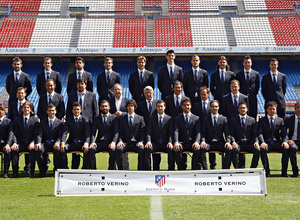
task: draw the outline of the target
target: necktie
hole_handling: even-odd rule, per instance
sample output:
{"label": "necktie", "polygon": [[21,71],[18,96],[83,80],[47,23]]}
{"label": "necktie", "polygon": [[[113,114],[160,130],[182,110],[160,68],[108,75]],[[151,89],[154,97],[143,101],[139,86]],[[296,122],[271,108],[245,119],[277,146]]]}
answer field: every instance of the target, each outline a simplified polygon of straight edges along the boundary
{"label": "necktie", "polygon": [[143,83],[143,72],[141,70],[140,75],[140,82],[142,86]]}
{"label": "necktie", "polygon": [[78,125],[78,118],[75,118],[75,121],[77,127]]}
{"label": "necktie", "polygon": [[152,105],[151,101],[148,101],[148,109],[151,114]]}
{"label": "necktie", "polygon": [[81,78],[82,76],[81,72],[78,72],[78,78]]}
{"label": "necktie", "polygon": [[47,74],[47,80],[50,79],[50,72],[45,73]]}
{"label": "necktie", "polygon": [[172,66],[170,68],[170,78],[173,83],[173,75],[174,77]]}
{"label": "necktie", "polygon": [[189,118],[187,114],[185,117],[186,126],[188,129],[189,125],[189,119],[188,121]]}
{"label": "necktie", "polygon": [[50,131],[52,131],[53,127],[53,122],[54,121],[50,120],[50,127],[49,125]]}
{"label": "necktie", "polygon": [[[162,116],[160,116],[159,125],[161,131],[162,128]],[[300,129],[299,128],[299,130],[300,130]]]}
{"label": "necktie", "polygon": [[110,75],[108,71],[107,76],[107,83],[109,86],[110,82]]}
{"label": "necktie", "polygon": [[83,103],[82,98],[83,94],[80,94],[79,105],[80,103],[82,110],[83,108]]}
{"label": "necktie", "polygon": [[234,95],[234,107],[236,111],[238,107],[238,100],[237,95]]}
{"label": "necktie", "polygon": [[22,110],[22,103],[20,101],[19,106],[19,112],[23,111]]}
{"label": "necktie", "polygon": [[275,88],[277,83],[276,80],[276,74],[273,74],[273,82]]}
{"label": "necktie", "polygon": [[218,117],[214,116],[214,127],[215,131],[217,127],[217,118]]}
{"label": "necktie", "polygon": [[103,122],[105,128],[107,124],[107,116],[105,116],[107,115],[103,116]]}
{"label": "necktie", "polygon": [[271,146],[274,142],[273,136],[274,124],[274,120],[273,122],[274,118],[272,116],[270,119],[271,123],[270,123],[272,134],[270,140],[270,141]]}
{"label": "necktie", "polygon": [[49,97],[49,103],[47,104],[51,104],[52,103],[52,99],[50,94]]}
{"label": "necktie", "polygon": [[245,130],[245,118],[243,116],[241,119],[242,129]]}
{"label": "necktie", "polygon": [[206,102],[203,102],[203,113],[205,117],[207,114]]}
{"label": "necktie", "polygon": [[223,85],[224,83],[224,71],[222,69],[221,74],[221,81]]}
{"label": "necktie", "polygon": [[198,80],[198,73],[196,69],[194,72],[194,77],[196,83]]}
{"label": "necktie", "polygon": [[298,118],[298,124],[297,137],[297,141],[300,141],[300,118]]}
{"label": "necktie", "polygon": [[131,129],[132,129],[133,121],[133,116],[130,116],[129,123]]}
{"label": "necktie", "polygon": [[176,96],[177,100],[176,98],[176,108],[178,112],[179,109],[179,98],[180,97]]}
{"label": "necktie", "polygon": [[29,128],[28,127],[28,120],[26,116],[25,118],[25,122],[24,126],[25,124],[25,129]]}
{"label": "necktie", "polygon": [[19,73],[16,73],[16,79],[15,79],[17,87],[19,84]]}
{"label": "necktie", "polygon": [[248,70],[246,73],[246,79],[248,85],[250,81],[250,76]]}

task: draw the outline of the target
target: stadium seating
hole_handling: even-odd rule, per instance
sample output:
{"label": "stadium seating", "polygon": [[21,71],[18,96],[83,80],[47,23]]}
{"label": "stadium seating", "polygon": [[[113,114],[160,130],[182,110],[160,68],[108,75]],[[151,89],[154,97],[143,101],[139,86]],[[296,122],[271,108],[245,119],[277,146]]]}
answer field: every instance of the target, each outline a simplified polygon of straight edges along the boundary
{"label": "stadium seating", "polygon": [[143,0],[143,5],[141,6],[146,7],[160,7],[161,5],[161,0]]}
{"label": "stadium seating", "polygon": [[0,5],[1,6],[8,6],[10,4],[12,11],[39,11],[40,6],[41,2],[41,0],[21,0],[23,1],[17,0],[1,0]]}
{"label": "stadium seating", "polygon": [[89,9],[89,11],[134,11],[135,7],[135,0],[100,0],[102,1],[96,0],[84,0],[86,1],[78,0],[70,0],[69,3],[69,7],[88,7]]}
{"label": "stadium seating", "polygon": [[299,4],[300,4],[300,1],[294,0],[265,0],[267,9],[270,10],[281,10],[292,9],[296,8],[294,6],[296,2]]}
{"label": "stadium seating", "polygon": [[236,1],[234,0],[209,0],[205,1],[201,0],[170,0],[170,11],[208,11],[206,10],[213,11],[218,11],[220,5],[236,5]]}
{"label": "stadium seating", "polygon": [[45,11],[45,12],[48,11],[54,11],[59,12],[61,8],[62,0],[41,0],[41,2],[39,10],[40,12]]}

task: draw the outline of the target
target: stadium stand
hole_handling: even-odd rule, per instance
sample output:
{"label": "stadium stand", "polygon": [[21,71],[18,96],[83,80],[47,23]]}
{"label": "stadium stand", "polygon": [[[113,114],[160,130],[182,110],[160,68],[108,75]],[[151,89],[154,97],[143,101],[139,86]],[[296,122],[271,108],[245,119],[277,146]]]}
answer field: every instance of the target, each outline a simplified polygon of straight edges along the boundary
{"label": "stadium stand", "polygon": [[135,7],[135,1],[133,0],[107,0],[103,1],[95,0],[88,0],[84,1],[80,0],[70,0],[69,5],[69,7],[88,7],[90,12],[91,11],[134,11]]}
{"label": "stadium stand", "polygon": [[40,12],[45,11],[45,12],[50,11],[52,11],[59,12],[61,8],[62,0],[41,0],[41,1],[39,9]]}
{"label": "stadium stand", "polygon": [[143,0],[143,5],[141,6],[146,7],[160,7],[161,5],[161,0]]}
{"label": "stadium stand", "polygon": [[1,6],[6,6],[10,5],[12,11],[39,11],[40,5],[42,0],[21,0],[23,1],[17,0],[1,0],[0,5]]}

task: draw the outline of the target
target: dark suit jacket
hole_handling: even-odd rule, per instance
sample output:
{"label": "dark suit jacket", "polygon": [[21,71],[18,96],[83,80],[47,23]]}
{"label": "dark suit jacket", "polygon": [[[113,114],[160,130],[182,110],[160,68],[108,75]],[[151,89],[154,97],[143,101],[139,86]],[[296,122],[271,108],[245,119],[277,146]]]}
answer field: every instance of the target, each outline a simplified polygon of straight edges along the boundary
{"label": "dark suit jacket", "polygon": [[293,115],[292,115],[285,119],[285,123],[284,121],[287,130],[288,132],[287,131],[287,135],[286,139],[288,140],[292,140],[292,137],[294,133],[295,121],[295,117],[296,117],[294,113]]}
{"label": "dark suit jacket", "polygon": [[[46,82],[45,76],[45,72],[43,71],[37,75],[36,86],[37,91],[39,95],[40,96],[46,93],[47,93],[45,82]],[[50,78],[54,80],[55,86],[55,92],[59,94],[61,93],[62,89],[62,80],[59,72],[55,71],[52,70],[50,74]]]}
{"label": "dark suit jacket", "polygon": [[[127,111],[126,107],[126,103],[128,99],[128,98],[125,97],[123,96],[122,95],[122,99],[120,107],[120,111],[124,113],[128,112]],[[113,114],[117,111],[115,103],[115,97],[112,98],[108,100],[110,104],[110,113]]]}
{"label": "dark suit jacket", "polygon": [[23,146],[25,146],[27,147],[30,143],[35,141],[35,138],[38,133],[39,123],[38,118],[34,116],[31,116],[28,121],[28,127],[29,128],[25,129],[24,121],[24,117],[22,116],[20,116],[16,118],[14,122],[13,130],[17,143]]}
{"label": "dark suit jacket", "polygon": [[[57,110],[56,116],[58,119],[62,119],[64,117],[65,113],[65,107],[64,100],[63,96],[55,92],[52,98],[52,103],[55,107],[56,105],[56,112]],[[42,120],[48,117],[47,111],[48,101],[48,93],[41,95],[39,101],[37,114],[40,119]]]}
{"label": "dark suit jacket", "polygon": [[[70,95],[72,93],[77,91],[77,78],[76,71],[69,75],[67,89],[67,94]],[[84,78],[87,80],[87,85],[86,90],[93,92],[93,84],[92,77],[91,73],[87,72],[88,71],[83,71],[82,76]]]}
{"label": "dark suit jacket", "polygon": [[38,134],[36,138],[36,143],[50,143],[48,142],[54,143],[58,142],[60,145],[64,126],[62,121],[61,120],[57,118],[54,120],[52,130],[50,130],[48,117],[42,120],[41,121],[39,125],[39,129]]}
{"label": "dark suit jacket", "polygon": [[276,117],[274,121],[274,127],[273,131],[271,130],[269,121],[267,116],[264,117],[259,119],[258,126],[258,137],[260,144],[264,142],[267,143],[269,143],[272,136],[274,142],[276,141],[280,141],[287,142],[286,136],[287,132],[286,131],[286,127],[282,118]]}
{"label": "dark suit jacket", "polygon": [[190,98],[190,99],[194,99],[195,95],[195,93],[197,93],[199,98],[200,98],[200,93],[199,89],[203,86],[209,87],[208,86],[208,75],[206,70],[202,69],[198,72],[198,80],[196,81],[195,82],[193,69],[192,69],[190,70],[189,70],[184,73],[183,84],[184,91],[186,96]]}
{"label": "dark suit jacket", "polygon": [[246,117],[245,124],[245,129],[244,131],[241,124],[241,120],[239,115],[238,115],[234,117],[229,121],[230,133],[232,142],[240,143],[241,141],[251,143],[258,142],[257,133],[257,124],[254,118],[249,116]]}
{"label": "dark suit jacket", "polygon": [[[4,118],[1,123],[0,134],[0,138],[3,142],[4,140],[4,145],[8,144],[10,147],[13,143],[14,138],[13,129],[13,121],[5,117]],[[1,150],[2,152],[2,149]]]}
{"label": "dark suit jacket", "polygon": [[66,119],[66,122],[64,126],[64,131],[62,135],[61,142],[66,142],[67,135],[69,134],[69,136],[67,142],[69,144],[73,144],[75,143],[75,139],[78,139],[78,142],[84,144],[86,141],[89,145],[90,141],[90,126],[89,121],[86,117],[82,116],[80,116],[78,121],[78,125],[77,126],[73,115]]}
{"label": "dark suit jacket", "polygon": [[172,142],[173,128],[173,123],[172,117],[169,116],[165,114],[163,119],[162,122],[162,129],[160,129],[158,115],[156,114],[152,116],[151,116],[148,123],[147,130],[146,142],[151,142],[157,144],[165,144],[169,142],[173,143]]}
{"label": "dark suit jacket", "polygon": [[161,67],[158,72],[158,87],[161,93],[161,96],[164,101],[166,97],[172,94],[173,94],[173,85],[176,80],[183,82],[183,72],[182,68],[176,65],[173,71],[173,81],[171,81],[168,69],[166,64],[165,66]]}
{"label": "dark suit jacket", "polygon": [[183,113],[180,114],[180,115],[175,118],[174,125],[174,143],[179,143],[183,144],[188,142],[192,142],[193,143],[196,141],[200,143],[201,136],[200,133],[200,122],[199,117],[193,114],[191,114],[189,120],[189,124],[188,128],[187,128],[185,120]]}
{"label": "dark suit jacket", "polygon": [[140,80],[139,73],[137,70],[131,73],[129,79],[129,90],[133,98],[137,103],[145,99],[143,89],[147,86],[151,86],[154,90],[154,76],[153,72],[149,71],[145,69],[143,75],[143,83],[141,86]]}
{"label": "dark suit jacket", "polygon": [[17,96],[16,95],[18,87],[22,87],[25,88],[26,92],[26,100],[32,91],[32,86],[30,80],[29,75],[25,73],[22,71],[20,76],[19,77],[19,83],[17,86],[16,84],[13,72],[7,76],[6,83],[6,89],[9,95],[10,95],[9,99],[9,103],[11,103],[17,100]]}
{"label": "dark suit jacket", "polygon": [[[85,92],[85,97],[82,109],[82,115],[86,117],[92,124],[94,117],[98,115],[98,110],[97,106],[96,97],[94,93],[87,91]],[[69,95],[67,106],[66,116],[69,117],[73,115],[72,111],[73,105],[74,102],[78,102],[78,95],[77,91]]]}
{"label": "dark suit jacket", "polygon": [[[118,140],[119,132],[118,123],[118,119],[115,115],[109,114],[109,116],[107,118],[107,122],[106,126],[104,126],[101,114],[94,118],[94,120],[91,131],[91,142],[100,142],[105,140],[109,142],[109,143],[114,142],[117,144]],[[97,139],[95,141],[97,129],[98,131]]]}
{"label": "dark suit jacket", "polygon": [[229,71],[226,71],[225,74],[224,84],[222,84],[220,77],[219,70],[218,70],[213,73],[212,73],[211,77],[210,86],[210,90],[215,99],[219,101],[221,104],[222,98],[223,96],[229,93],[230,93],[230,84],[231,80],[233,80],[235,76],[233,72]]}
{"label": "dark suit jacket", "polygon": [[[237,110],[235,110],[233,102],[231,95],[231,93],[227,94],[228,95],[223,96],[221,104],[220,112],[221,114],[229,119],[233,117],[234,117],[239,114]],[[248,96],[243,95],[245,94],[239,93],[239,99],[237,104],[238,104],[243,101],[244,101],[248,104],[246,105],[249,106],[248,100]]]}
{"label": "dark suit jacket", "polygon": [[244,95],[248,96],[249,101],[248,112],[249,110],[249,115],[253,117],[256,117],[257,113],[257,96],[260,86],[260,76],[258,72],[254,70],[251,70],[250,74],[250,78],[249,85],[247,82],[245,76],[244,70],[239,72],[237,72],[235,77],[240,83],[240,88],[239,92],[243,93]]}
{"label": "dark suit jacket", "polygon": [[153,99],[151,111],[150,113],[147,106],[146,100],[141,101],[138,103],[138,107],[136,111],[137,114],[143,116],[144,120],[144,122],[145,122],[147,126],[148,124],[148,123],[150,116],[155,115],[153,114],[157,114],[156,104],[158,100],[154,99]]}
{"label": "dark suit jacket", "polygon": [[269,73],[263,76],[261,84],[262,90],[262,94],[265,100],[265,106],[268,101],[274,101],[278,104],[278,108],[280,108],[281,109],[286,107],[284,96],[286,92],[286,78],[285,74],[278,72],[277,83],[276,87],[274,87],[274,86],[271,74]]}
{"label": "dark suit jacket", "polygon": [[18,112],[19,107],[17,107],[18,103],[18,100],[17,100],[13,102],[9,105],[8,114],[8,118],[12,120],[13,121],[19,116],[20,116],[19,110]]}
{"label": "dark suit jacket", "polygon": [[[214,140],[218,142],[225,142],[223,141],[229,142],[231,141],[230,136],[229,128],[228,124],[227,119],[225,116],[219,115],[218,117],[216,130],[214,130],[214,127],[212,121],[211,114],[210,114],[204,118],[203,121],[203,126],[201,138],[201,142],[211,143]],[[225,136],[225,141],[224,139]]]}
{"label": "dark suit jacket", "polygon": [[[179,105],[179,110],[177,111],[175,104],[175,102],[173,94],[165,98],[166,108],[165,112],[168,116],[169,115],[175,119],[175,117],[182,113],[181,103],[179,103],[180,107]],[[182,97],[181,101],[182,100],[187,98],[186,96],[182,96]]]}
{"label": "dark suit jacket", "polygon": [[129,120],[129,115],[125,115],[120,118],[119,125],[119,141],[121,141],[125,143],[134,142],[144,142],[145,134],[146,130],[146,126],[144,120],[142,116],[135,114],[133,121],[132,129],[131,127],[130,129]]}
{"label": "dark suit jacket", "polygon": [[211,113],[209,106],[210,108],[210,101],[208,101],[206,113],[206,115],[204,115],[202,103],[202,100],[200,100],[200,101],[196,103],[193,105],[191,110],[193,114],[197,115],[200,119],[202,122],[202,119]]}
{"label": "dark suit jacket", "polygon": [[114,97],[113,88],[114,84],[116,83],[120,83],[120,77],[119,73],[112,71],[110,74],[110,84],[108,85],[105,72],[102,73],[98,75],[97,80],[97,89],[99,96],[99,105],[102,100],[107,100]]}

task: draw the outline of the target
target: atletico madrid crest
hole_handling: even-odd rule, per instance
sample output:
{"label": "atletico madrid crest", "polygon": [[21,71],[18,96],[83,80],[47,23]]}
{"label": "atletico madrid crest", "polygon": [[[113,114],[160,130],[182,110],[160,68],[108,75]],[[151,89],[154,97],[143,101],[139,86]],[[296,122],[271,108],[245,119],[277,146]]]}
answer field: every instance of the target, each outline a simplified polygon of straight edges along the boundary
{"label": "atletico madrid crest", "polygon": [[155,184],[157,184],[157,186],[162,187],[165,183],[165,175],[155,175]]}

